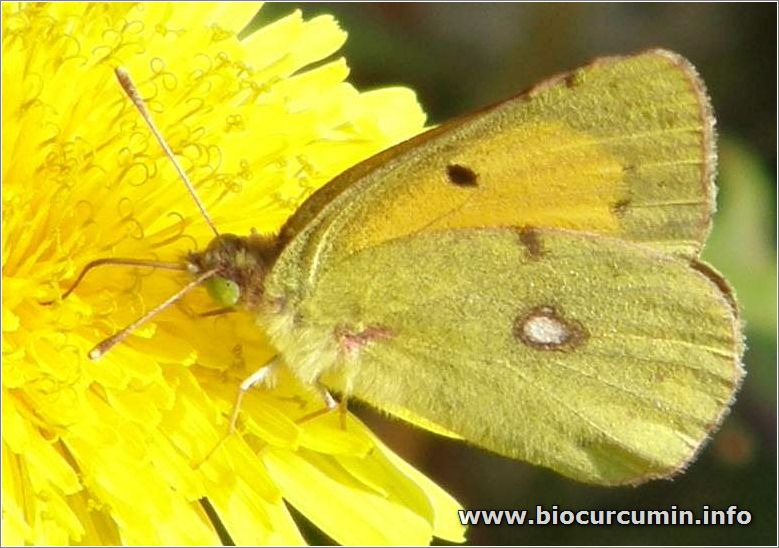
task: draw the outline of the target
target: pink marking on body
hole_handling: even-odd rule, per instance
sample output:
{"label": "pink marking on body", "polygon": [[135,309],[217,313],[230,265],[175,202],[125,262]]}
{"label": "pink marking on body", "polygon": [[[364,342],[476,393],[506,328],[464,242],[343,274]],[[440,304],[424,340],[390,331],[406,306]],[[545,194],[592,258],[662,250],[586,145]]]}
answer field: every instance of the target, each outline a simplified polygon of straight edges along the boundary
{"label": "pink marking on body", "polygon": [[346,326],[337,326],[334,331],[334,335],[339,345],[339,350],[344,353],[354,357],[362,347],[373,341],[380,340],[388,340],[394,337],[394,333],[388,328],[381,326],[369,326],[358,333]]}

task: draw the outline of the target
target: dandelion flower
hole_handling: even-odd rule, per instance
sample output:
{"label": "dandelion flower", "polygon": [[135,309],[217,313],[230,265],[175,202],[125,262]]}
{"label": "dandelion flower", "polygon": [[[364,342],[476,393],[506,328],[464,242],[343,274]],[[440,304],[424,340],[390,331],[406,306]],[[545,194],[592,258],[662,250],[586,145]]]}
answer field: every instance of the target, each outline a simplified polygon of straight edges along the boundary
{"label": "dandelion flower", "polygon": [[297,420],[323,404],[289,377],[281,377],[274,390],[252,390],[241,410],[240,433],[223,439],[239,382],[274,354],[252,319],[236,314],[202,318],[199,314],[213,307],[202,290],[192,292],[94,363],[85,358],[90,348],[173,294],[187,281],[185,274],[157,269],[105,266],[91,271],[67,299],[58,298],[84,265],[98,258],[121,257],[179,261],[190,250],[202,247],[213,236],[171,166],[114,79],[113,68],[126,66],[221,232],[273,232],[306,196],[345,168],[421,130],[425,120],[412,92],[401,88],[360,93],[345,82],[348,70],[342,59],[329,60],[346,38],[330,16],[305,20],[298,12],[261,28],[240,42],[235,35],[256,12],[256,4],[200,3],[81,3],[3,4],[2,121],[3,125],[2,478],[2,540],[4,544],[212,544],[221,542],[202,502],[206,501],[237,544],[304,544],[285,500],[339,543],[420,544],[434,537],[462,541],[455,500],[395,455],[350,415],[343,429],[335,413],[302,424]]}

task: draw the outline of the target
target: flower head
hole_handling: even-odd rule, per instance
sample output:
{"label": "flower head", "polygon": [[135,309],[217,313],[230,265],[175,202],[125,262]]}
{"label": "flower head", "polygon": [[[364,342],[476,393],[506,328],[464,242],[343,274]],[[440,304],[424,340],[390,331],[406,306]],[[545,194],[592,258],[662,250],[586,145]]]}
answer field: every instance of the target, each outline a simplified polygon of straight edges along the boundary
{"label": "flower head", "polygon": [[321,400],[284,375],[273,390],[253,390],[241,408],[240,435],[224,436],[239,383],[274,354],[252,319],[239,314],[200,317],[212,307],[204,291],[194,291],[93,363],[86,358],[90,348],[170,296],[188,281],[185,273],[151,268],[106,266],[92,270],[67,299],[58,298],[84,265],[97,258],[116,257],[180,262],[189,250],[205,246],[212,234],[176,174],[114,78],[114,67],[126,67],[222,233],[274,232],[305,196],[347,167],[421,130],[425,118],[410,90],[391,88],[363,94],[344,82],[349,70],[342,59],[328,60],[346,38],[330,16],[306,21],[296,12],[238,41],[236,35],[258,8],[244,3],[73,3],[3,4],[3,121],[2,496],[4,544],[210,544],[220,541],[203,505],[206,499],[237,544],[295,544],[304,542],[283,501],[288,501],[339,543],[424,543],[434,535],[456,541],[462,538],[454,500],[393,453],[350,415],[342,426],[337,412],[301,423],[301,418],[322,407]]}

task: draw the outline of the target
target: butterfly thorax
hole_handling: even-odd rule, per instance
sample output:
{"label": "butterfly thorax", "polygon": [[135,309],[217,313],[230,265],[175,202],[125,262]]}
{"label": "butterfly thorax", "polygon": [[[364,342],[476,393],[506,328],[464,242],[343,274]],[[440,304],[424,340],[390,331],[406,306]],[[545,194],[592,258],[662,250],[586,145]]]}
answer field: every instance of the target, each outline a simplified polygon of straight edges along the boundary
{"label": "butterfly thorax", "polygon": [[243,237],[231,234],[222,234],[213,239],[203,252],[190,252],[187,259],[189,271],[196,276],[215,269],[216,273],[204,283],[213,298],[223,307],[240,306],[250,311],[258,308],[263,293],[264,279],[278,255],[280,247],[277,236],[265,236],[253,233],[247,237]]}

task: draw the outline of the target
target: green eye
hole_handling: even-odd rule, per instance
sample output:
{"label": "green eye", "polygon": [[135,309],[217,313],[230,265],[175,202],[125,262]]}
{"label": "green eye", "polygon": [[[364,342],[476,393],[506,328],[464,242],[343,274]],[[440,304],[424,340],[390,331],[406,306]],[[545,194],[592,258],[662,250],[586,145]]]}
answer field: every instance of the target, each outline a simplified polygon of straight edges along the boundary
{"label": "green eye", "polygon": [[222,306],[226,307],[235,305],[238,301],[240,296],[240,288],[237,283],[229,279],[221,277],[213,277],[206,281],[205,285],[209,293],[216,303]]}

